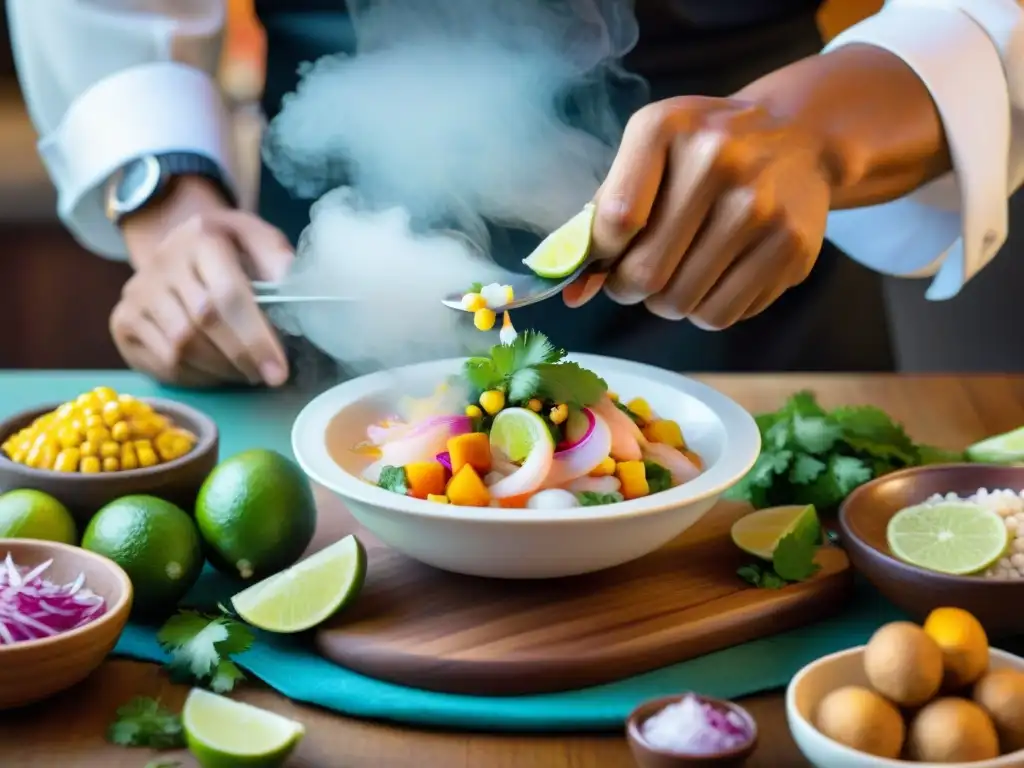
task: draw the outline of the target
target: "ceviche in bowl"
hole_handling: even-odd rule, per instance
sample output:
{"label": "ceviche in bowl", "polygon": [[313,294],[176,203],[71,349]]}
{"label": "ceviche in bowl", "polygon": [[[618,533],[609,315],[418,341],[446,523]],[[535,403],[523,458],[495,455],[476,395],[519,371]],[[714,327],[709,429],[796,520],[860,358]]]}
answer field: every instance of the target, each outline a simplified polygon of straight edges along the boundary
{"label": "ceviche in bowl", "polygon": [[695,522],[753,465],[761,445],[754,419],[732,400],[699,382],[642,364],[591,355],[567,355],[540,333],[526,332],[493,347],[486,356],[426,363],[361,377],[328,390],[305,407],[293,427],[293,451],[309,477],[340,495],[356,518],[383,542],[422,562],[456,572],[505,578],[549,578],[595,571],[636,559],[663,545]]}

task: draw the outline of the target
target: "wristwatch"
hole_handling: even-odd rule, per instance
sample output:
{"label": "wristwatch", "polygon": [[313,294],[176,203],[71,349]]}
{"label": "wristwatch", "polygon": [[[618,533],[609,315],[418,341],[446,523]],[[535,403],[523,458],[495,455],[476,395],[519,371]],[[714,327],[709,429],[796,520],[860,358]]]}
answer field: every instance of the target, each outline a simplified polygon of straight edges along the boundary
{"label": "wristwatch", "polygon": [[108,219],[116,225],[125,217],[142,209],[162,197],[176,177],[187,176],[200,176],[213,182],[232,206],[237,203],[218,165],[204,155],[187,152],[171,152],[141,156],[131,161],[113,175],[107,185],[105,210]]}

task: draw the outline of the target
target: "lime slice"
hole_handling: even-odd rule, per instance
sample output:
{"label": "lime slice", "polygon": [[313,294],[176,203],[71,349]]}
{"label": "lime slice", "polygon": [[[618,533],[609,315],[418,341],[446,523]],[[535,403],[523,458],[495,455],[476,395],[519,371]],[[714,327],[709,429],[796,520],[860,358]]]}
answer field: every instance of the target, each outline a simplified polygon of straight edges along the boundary
{"label": "lime slice", "polygon": [[757,557],[770,561],[779,541],[788,534],[794,532],[810,541],[817,541],[820,535],[820,523],[813,505],[792,505],[757,510],[736,521],[731,528],[731,537],[735,545],[742,550]]}
{"label": "lime slice", "polygon": [[556,279],[565,277],[571,274],[584,262],[590,251],[592,227],[594,218],[595,206],[589,202],[583,210],[557,229],[549,234],[523,262],[528,267],[540,277]]}
{"label": "lime slice", "polygon": [[1009,543],[1009,535],[1004,520],[994,511],[977,504],[956,501],[932,504],[924,504],[903,509],[890,519],[887,528],[887,542],[892,553],[901,560],[925,569],[953,575],[973,574],[984,570],[1002,557]]}
{"label": "lime slice", "polygon": [[1011,431],[979,442],[966,449],[967,458],[974,462],[1004,464],[1024,462],[1024,426]]}
{"label": "lime slice", "polygon": [[189,748],[202,768],[272,768],[282,765],[304,735],[305,730],[302,724],[265,710],[199,689],[192,689],[187,698],[182,713],[182,725]]}
{"label": "lime slice", "polygon": [[357,596],[365,580],[366,566],[366,552],[355,536],[349,535],[332,545],[284,570],[245,589],[232,598],[233,607],[243,619],[254,626],[276,633],[292,633],[304,631],[320,624],[347,604]]}
{"label": "lime slice", "polygon": [[547,441],[554,448],[554,440],[543,418],[533,411],[523,408],[508,408],[499,412],[492,422],[490,433],[490,446],[499,451],[512,462],[523,462],[538,442]]}

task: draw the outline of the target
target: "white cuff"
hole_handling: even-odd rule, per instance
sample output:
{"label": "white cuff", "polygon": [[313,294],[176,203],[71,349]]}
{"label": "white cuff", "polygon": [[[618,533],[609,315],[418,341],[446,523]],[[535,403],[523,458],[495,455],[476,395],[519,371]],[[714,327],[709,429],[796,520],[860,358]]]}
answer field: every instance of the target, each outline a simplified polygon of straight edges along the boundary
{"label": "white cuff", "polygon": [[855,43],[870,44],[890,51],[909,65],[929,90],[941,118],[953,164],[954,171],[900,200],[860,209],[830,213],[827,237],[854,259],[879,272],[902,276],[935,274],[926,297],[935,300],[951,298],[992,259],[1006,240],[1008,227],[1008,167],[1011,116],[1007,79],[997,47],[983,28],[953,3],[891,0],[882,11],[839,35],[825,50]]}
{"label": "white cuff", "polygon": [[221,167],[227,183],[234,189],[237,183],[232,161],[230,117],[214,81],[200,70],[173,62],[163,62],[134,67],[106,77],[81,94],[68,109],[58,127],[39,142],[39,152],[58,190],[58,214],[76,237],[87,249],[112,258],[124,258],[127,252],[119,230],[109,222],[104,213],[104,184],[117,170],[132,159],[152,153],[186,151],[204,155]]}

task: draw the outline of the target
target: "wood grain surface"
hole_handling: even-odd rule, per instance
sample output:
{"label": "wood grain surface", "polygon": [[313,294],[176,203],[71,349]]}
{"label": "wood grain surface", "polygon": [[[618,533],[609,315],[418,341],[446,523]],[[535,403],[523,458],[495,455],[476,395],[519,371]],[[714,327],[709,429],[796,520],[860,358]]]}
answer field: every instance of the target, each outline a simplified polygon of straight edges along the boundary
{"label": "wood grain surface", "polygon": [[[240,691],[237,697],[303,721],[308,734],[288,765],[292,768],[629,768],[634,765],[622,734],[530,736],[429,731],[355,720],[294,703],[253,683]],[[904,423],[915,438],[945,447],[958,447],[1024,423],[1024,377],[983,376],[979,377],[799,376],[709,376],[701,378],[754,411],[774,409],[792,392],[805,387],[816,391],[825,405],[870,403],[883,408]],[[18,712],[6,713],[0,724],[0,766],[7,768],[45,768],[60,767],[141,768],[156,756],[146,750],[129,750],[104,743],[104,733],[117,707],[136,695],[160,697],[169,708],[180,706],[188,689],[171,684],[155,665],[114,660],[107,663],[85,683],[44,704]],[[809,765],[796,749],[786,725],[782,692],[772,692],[742,700],[757,720],[762,739],[746,768],[805,768]],[[194,768],[195,762],[182,752],[160,756],[181,762],[181,768]]]}
{"label": "wood grain surface", "polygon": [[721,502],[673,542],[638,561],[598,573],[566,579],[527,581],[483,579],[442,572],[418,563],[373,540],[338,503],[321,509],[319,537],[325,545],[351,532],[368,544],[368,579],[358,602],[317,634],[317,644],[323,656],[369,676],[419,688],[479,695],[509,695],[577,689],[624,678],[809,623],[841,610],[853,582],[846,553],[830,546],[818,554],[822,568],[813,579],[778,590],[751,589],[736,576],[737,568],[752,559],[734,547],[729,534],[732,523],[750,511],[749,505]]}

